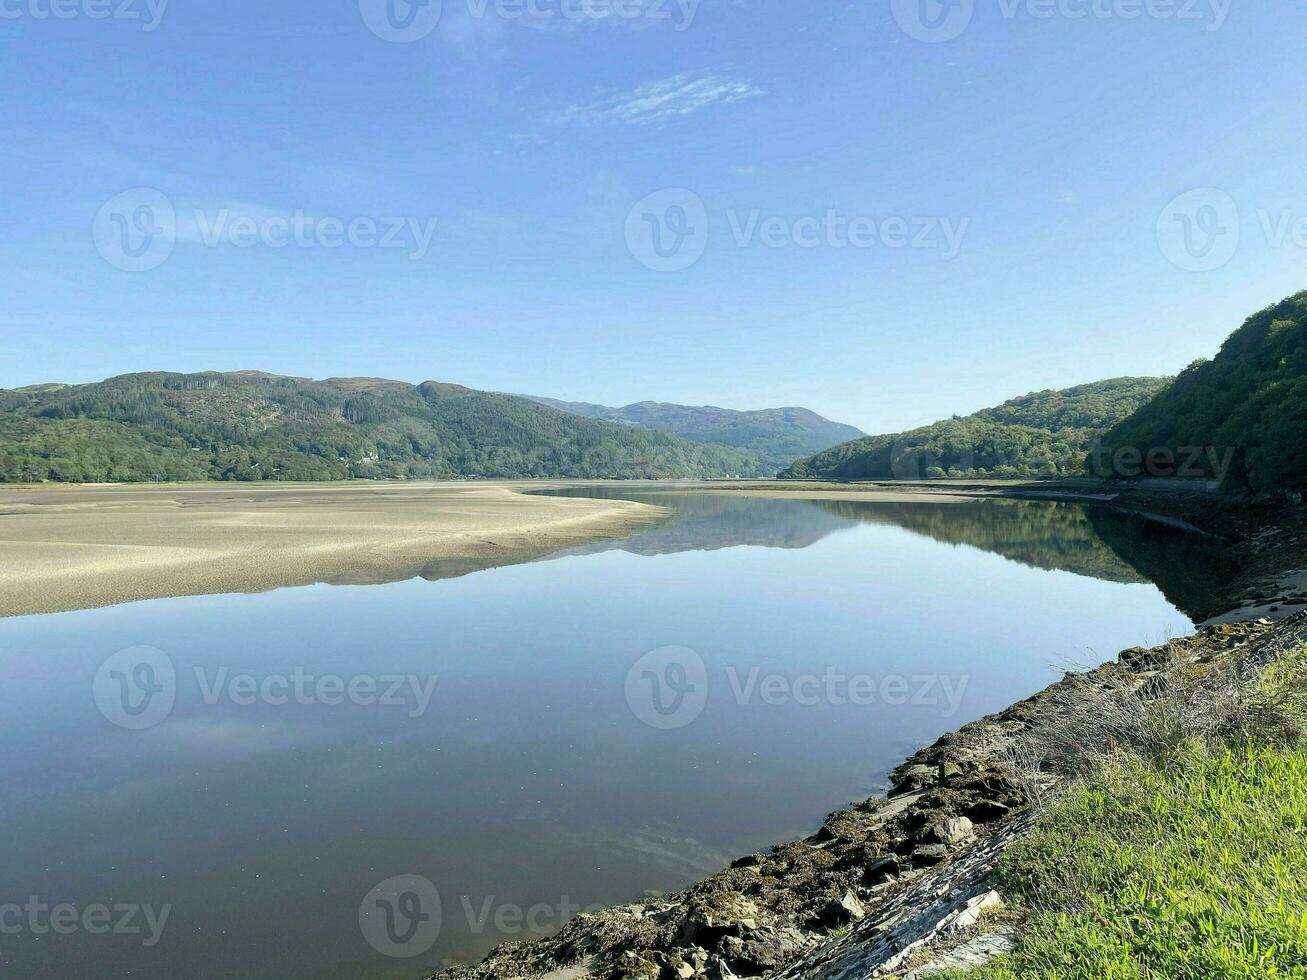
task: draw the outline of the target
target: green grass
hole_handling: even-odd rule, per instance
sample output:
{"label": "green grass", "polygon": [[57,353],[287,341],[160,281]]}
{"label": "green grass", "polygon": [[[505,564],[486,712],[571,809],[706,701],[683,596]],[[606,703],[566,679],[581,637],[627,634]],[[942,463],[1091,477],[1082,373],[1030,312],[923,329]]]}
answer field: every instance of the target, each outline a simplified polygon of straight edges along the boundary
{"label": "green grass", "polygon": [[1254,744],[1216,748],[1194,741],[1161,764],[1136,758],[1114,763],[1052,805],[1031,836],[1011,850],[1000,872],[1000,888],[1026,910],[1015,952],[984,968],[937,975],[972,980],[1186,980],[1307,978],[1307,754],[1300,748]]}

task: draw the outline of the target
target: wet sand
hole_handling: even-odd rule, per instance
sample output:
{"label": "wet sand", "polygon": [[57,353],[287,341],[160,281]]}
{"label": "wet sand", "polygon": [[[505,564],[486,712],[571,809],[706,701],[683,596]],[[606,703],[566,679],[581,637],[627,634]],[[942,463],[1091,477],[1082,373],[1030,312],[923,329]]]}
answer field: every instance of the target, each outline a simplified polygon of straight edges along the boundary
{"label": "wet sand", "polygon": [[66,611],[162,597],[257,591],[313,583],[374,584],[418,577],[441,578],[523,561],[600,538],[621,535],[662,518],[662,509],[625,501],[523,495],[521,483],[353,483],[323,484],[209,484],[0,488],[0,617]]}

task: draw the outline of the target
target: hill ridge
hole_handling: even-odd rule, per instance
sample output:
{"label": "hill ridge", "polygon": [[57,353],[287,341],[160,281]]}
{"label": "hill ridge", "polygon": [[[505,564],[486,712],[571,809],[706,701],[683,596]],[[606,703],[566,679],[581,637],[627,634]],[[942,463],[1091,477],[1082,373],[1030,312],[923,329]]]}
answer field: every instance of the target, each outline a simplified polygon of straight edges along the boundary
{"label": "hill ridge", "polygon": [[665,432],[698,442],[723,446],[748,452],[762,469],[773,473],[804,457],[865,434],[855,427],[831,420],[807,408],[792,406],[747,410],[739,410],[710,405],[693,406],[664,401],[644,400],[617,407],[585,402],[569,402],[541,396],[520,396],[570,414]]}
{"label": "hill ridge", "polygon": [[326,480],[356,478],[602,478],[625,479],[710,478],[764,475],[748,453],[600,420],[582,419],[522,398],[480,391],[444,381],[417,384],[378,378],[310,379],[248,372],[138,372],[80,385],[47,385],[0,391],[0,482],[126,482],[196,480]]}
{"label": "hill ridge", "polygon": [[1092,443],[1108,429],[1141,407],[1171,382],[1168,378],[1121,377],[1060,389],[1046,389],[1022,395],[964,417],[954,416],[911,431],[870,436],[837,446],[797,462],[780,474],[783,479],[935,479],[949,477],[1053,478],[1080,474]]}

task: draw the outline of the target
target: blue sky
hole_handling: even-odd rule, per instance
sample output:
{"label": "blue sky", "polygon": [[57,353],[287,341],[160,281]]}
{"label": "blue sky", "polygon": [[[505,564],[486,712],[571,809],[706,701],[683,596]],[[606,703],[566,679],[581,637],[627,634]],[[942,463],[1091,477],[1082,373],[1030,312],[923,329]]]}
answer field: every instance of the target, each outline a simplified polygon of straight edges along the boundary
{"label": "blue sky", "polygon": [[305,376],[374,375],[618,404],[648,398],[749,408],[798,403],[874,432],[902,428],[1027,392],[1119,375],[1170,373],[1215,349],[1245,316],[1307,284],[1307,206],[1301,49],[1307,6],[1242,0],[931,0],[699,0],[450,0],[426,8],[382,0],[0,0],[0,219],[0,386],[87,381],[134,370],[258,369]]}

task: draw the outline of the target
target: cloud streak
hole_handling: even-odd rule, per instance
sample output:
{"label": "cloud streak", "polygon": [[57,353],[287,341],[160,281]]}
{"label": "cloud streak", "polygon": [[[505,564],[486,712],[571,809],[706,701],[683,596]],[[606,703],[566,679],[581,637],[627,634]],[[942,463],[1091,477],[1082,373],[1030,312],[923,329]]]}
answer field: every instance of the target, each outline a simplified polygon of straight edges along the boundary
{"label": "cloud streak", "polygon": [[763,95],[763,91],[747,81],[709,73],[683,73],[664,80],[647,84],[630,91],[607,96],[588,104],[572,105],[552,117],[551,121],[557,124],[577,123],[591,126],[608,124],[645,125],[661,123],[689,115],[712,106],[728,105]]}

